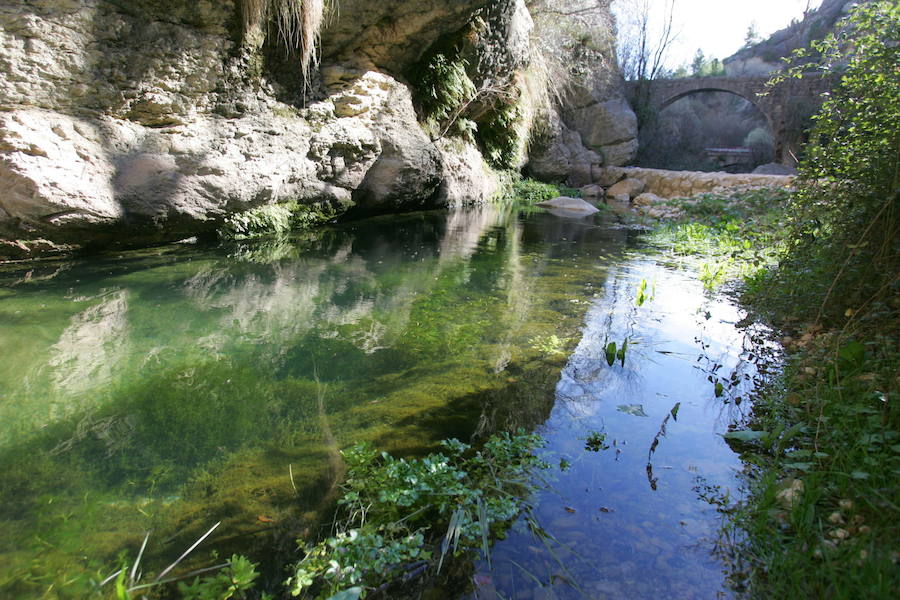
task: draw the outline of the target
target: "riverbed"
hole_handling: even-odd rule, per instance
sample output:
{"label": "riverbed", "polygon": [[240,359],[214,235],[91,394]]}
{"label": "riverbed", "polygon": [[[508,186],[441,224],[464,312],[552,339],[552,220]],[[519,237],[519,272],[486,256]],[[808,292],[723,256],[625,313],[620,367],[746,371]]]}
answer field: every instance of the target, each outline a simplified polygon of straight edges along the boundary
{"label": "riverbed", "polygon": [[[705,290],[691,269],[643,243],[641,229],[606,211],[586,218],[564,218],[530,207],[509,204],[368,219],[282,238],[214,246],[191,244],[3,268],[0,277],[0,597],[84,598],[125,552],[134,557],[149,531],[144,565],[160,569],[216,523],[221,523],[190,559],[201,567],[212,553],[241,552],[274,566],[295,556],[293,540],[313,539],[331,507],[342,475],[339,449],[363,440],[396,454],[422,454],[446,437],[476,441],[496,431],[523,427],[543,434],[548,462],[528,511],[492,549],[491,563],[477,562],[470,587],[454,591],[458,596],[520,598],[711,598],[728,595],[727,569],[716,552],[722,505],[737,493],[741,462],[719,435],[748,410],[750,393],[765,376],[766,330],[749,322],[732,298]],[[263,580],[270,585],[285,575],[270,567]]]}

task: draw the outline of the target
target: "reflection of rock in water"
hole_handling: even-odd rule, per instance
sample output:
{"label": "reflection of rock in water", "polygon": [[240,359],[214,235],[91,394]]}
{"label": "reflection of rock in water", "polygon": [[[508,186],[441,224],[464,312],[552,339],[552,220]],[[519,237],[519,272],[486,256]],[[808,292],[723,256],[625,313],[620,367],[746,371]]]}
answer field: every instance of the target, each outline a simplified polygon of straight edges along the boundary
{"label": "reflection of rock in water", "polygon": [[511,206],[502,207],[495,204],[477,206],[471,209],[451,211],[447,216],[445,233],[439,244],[439,251],[442,262],[458,258],[468,259],[474,252],[485,233],[488,229],[499,226],[509,221]]}
{"label": "reflection of rock in water", "polygon": [[[359,225],[341,232],[344,237],[338,244],[335,234],[327,247],[318,248],[319,257],[307,255],[290,261],[262,264],[249,271],[236,268],[232,271],[208,268],[187,280],[183,286],[185,295],[202,311],[221,310],[221,329],[214,334],[200,338],[199,344],[214,355],[226,352],[228,344],[265,342],[265,348],[285,352],[310,332],[323,339],[341,339],[368,355],[391,346],[407,327],[410,313],[416,299],[429,291],[442,271],[457,261],[470,258],[487,230],[509,221],[511,207],[483,206],[477,208],[450,212],[444,228],[442,214],[430,225],[423,227],[419,221],[398,224],[410,235],[399,236],[406,242],[405,247],[397,243],[397,231]],[[393,265],[405,275],[386,285],[380,278]],[[266,358],[277,367],[285,357],[279,355]],[[421,261],[410,261],[403,254],[418,255]],[[427,259],[439,256],[437,261]]]}
{"label": "reflection of rock in water", "polygon": [[[128,343],[129,328],[127,319],[128,301],[128,290],[120,290],[108,296],[106,300],[72,317],[71,322],[51,349],[51,359],[47,362],[52,371],[51,380],[55,391],[70,398],[78,396],[107,384],[125,357],[125,349]],[[68,401],[55,406],[52,418],[56,419],[84,408]]]}

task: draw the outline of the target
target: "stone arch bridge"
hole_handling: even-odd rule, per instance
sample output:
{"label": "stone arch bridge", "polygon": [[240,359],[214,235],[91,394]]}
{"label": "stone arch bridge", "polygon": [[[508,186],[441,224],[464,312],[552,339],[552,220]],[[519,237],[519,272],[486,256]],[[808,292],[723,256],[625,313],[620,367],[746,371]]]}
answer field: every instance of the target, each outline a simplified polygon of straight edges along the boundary
{"label": "stone arch bridge", "polygon": [[832,88],[833,78],[816,74],[807,74],[801,79],[788,79],[772,88],[767,87],[768,77],[720,77],[665,79],[639,82],[627,82],[626,89],[630,102],[638,113],[642,107],[657,113],[684,97],[703,92],[726,92],[742,97],[754,105],[765,116],[774,140],[776,161],[789,166],[795,166],[800,147],[805,140],[804,133],[809,124],[809,117],[817,112],[823,101],[823,94]]}

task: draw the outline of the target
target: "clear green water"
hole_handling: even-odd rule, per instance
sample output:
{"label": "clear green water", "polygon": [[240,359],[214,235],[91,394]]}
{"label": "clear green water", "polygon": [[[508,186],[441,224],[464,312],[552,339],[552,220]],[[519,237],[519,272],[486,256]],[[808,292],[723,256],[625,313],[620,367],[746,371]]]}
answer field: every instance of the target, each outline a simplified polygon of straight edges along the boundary
{"label": "clear green water", "polygon": [[[549,456],[572,463],[535,502],[541,522],[572,552],[565,573],[554,570],[559,549],[550,550],[523,531],[496,545],[494,567],[472,579],[483,594],[498,588],[505,597],[536,598],[552,589],[562,597],[650,597],[676,582],[677,597],[709,597],[723,587],[722,567],[710,554],[709,537],[719,517],[697,493],[698,480],[726,486],[739,462],[718,436],[731,416],[706,380],[713,361],[730,369],[741,361],[744,335],[734,328],[735,309],[727,300],[707,298],[696,280],[653,257],[628,253],[639,235],[607,215],[573,221],[535,211],[496,206],[449,213],[426,213],[358,222],[286,240],[213,248],[182,246],[0,271],[0,598],[84,598],[93,578],[108,573],[122,551],[134,555],[149,530],[147,568],[166,564],[216,522],[223,523],[194,556],[201,566],[211,550],[243,552],[274,566],[293,555],[293,539],[311,537],[342,473],[337,449],[365,439],[398,454],[424,452],[445,437],[468,439],[511,427],[537,428],[550,439]],[[683,404],[652,460],[655,491],[647,477],[647,448],[674,402]],[[601,344],[629,338],[625,365],[607,366]],[[583,450],[590,431],[604,431],[616,447],[596,453]],[[633,294],[640,278],[656,282],[656,298],[636,308]],[[641,404],[647,418],[618,411],[623,404]],[[264,576],[274,582],[284,577],[273,567]]]}

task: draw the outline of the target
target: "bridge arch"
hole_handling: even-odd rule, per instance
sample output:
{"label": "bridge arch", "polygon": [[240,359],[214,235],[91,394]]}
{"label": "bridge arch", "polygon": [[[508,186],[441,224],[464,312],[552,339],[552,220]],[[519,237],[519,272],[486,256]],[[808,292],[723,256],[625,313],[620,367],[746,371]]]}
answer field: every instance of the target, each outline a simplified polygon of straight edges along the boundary
{"label": "bridge arch", "polygon": [[731,94],[739,97],[754,105],[758,109],[763,112],[757,104],[757,99],[754,97],[747,97],[744,93],[721,86],[705,86],[699,88],[682,91],[676,93],[672,96],[664,100],[659,103],[658,110],[663,110],[680,100],[696,94],[712,92],[725,93]]}
{"label": "bridge arch", "polygon": [[823,93],[831,89],[832,79],[822,76],[805,76],[802,80],[789,79],[773,89],[768,87],[768,77],[719,77],[668,79],[627,83],[626,90],[635,109],[643,108],[658,112],[670,106],[679,100],[699,92],[725,92],[741,97],[756,107],[764,117],[772,134],[775,144],[776,161],[793,166],[805,133],[797,127],[790,102],[801,99],[816,107],[821,105]]}

